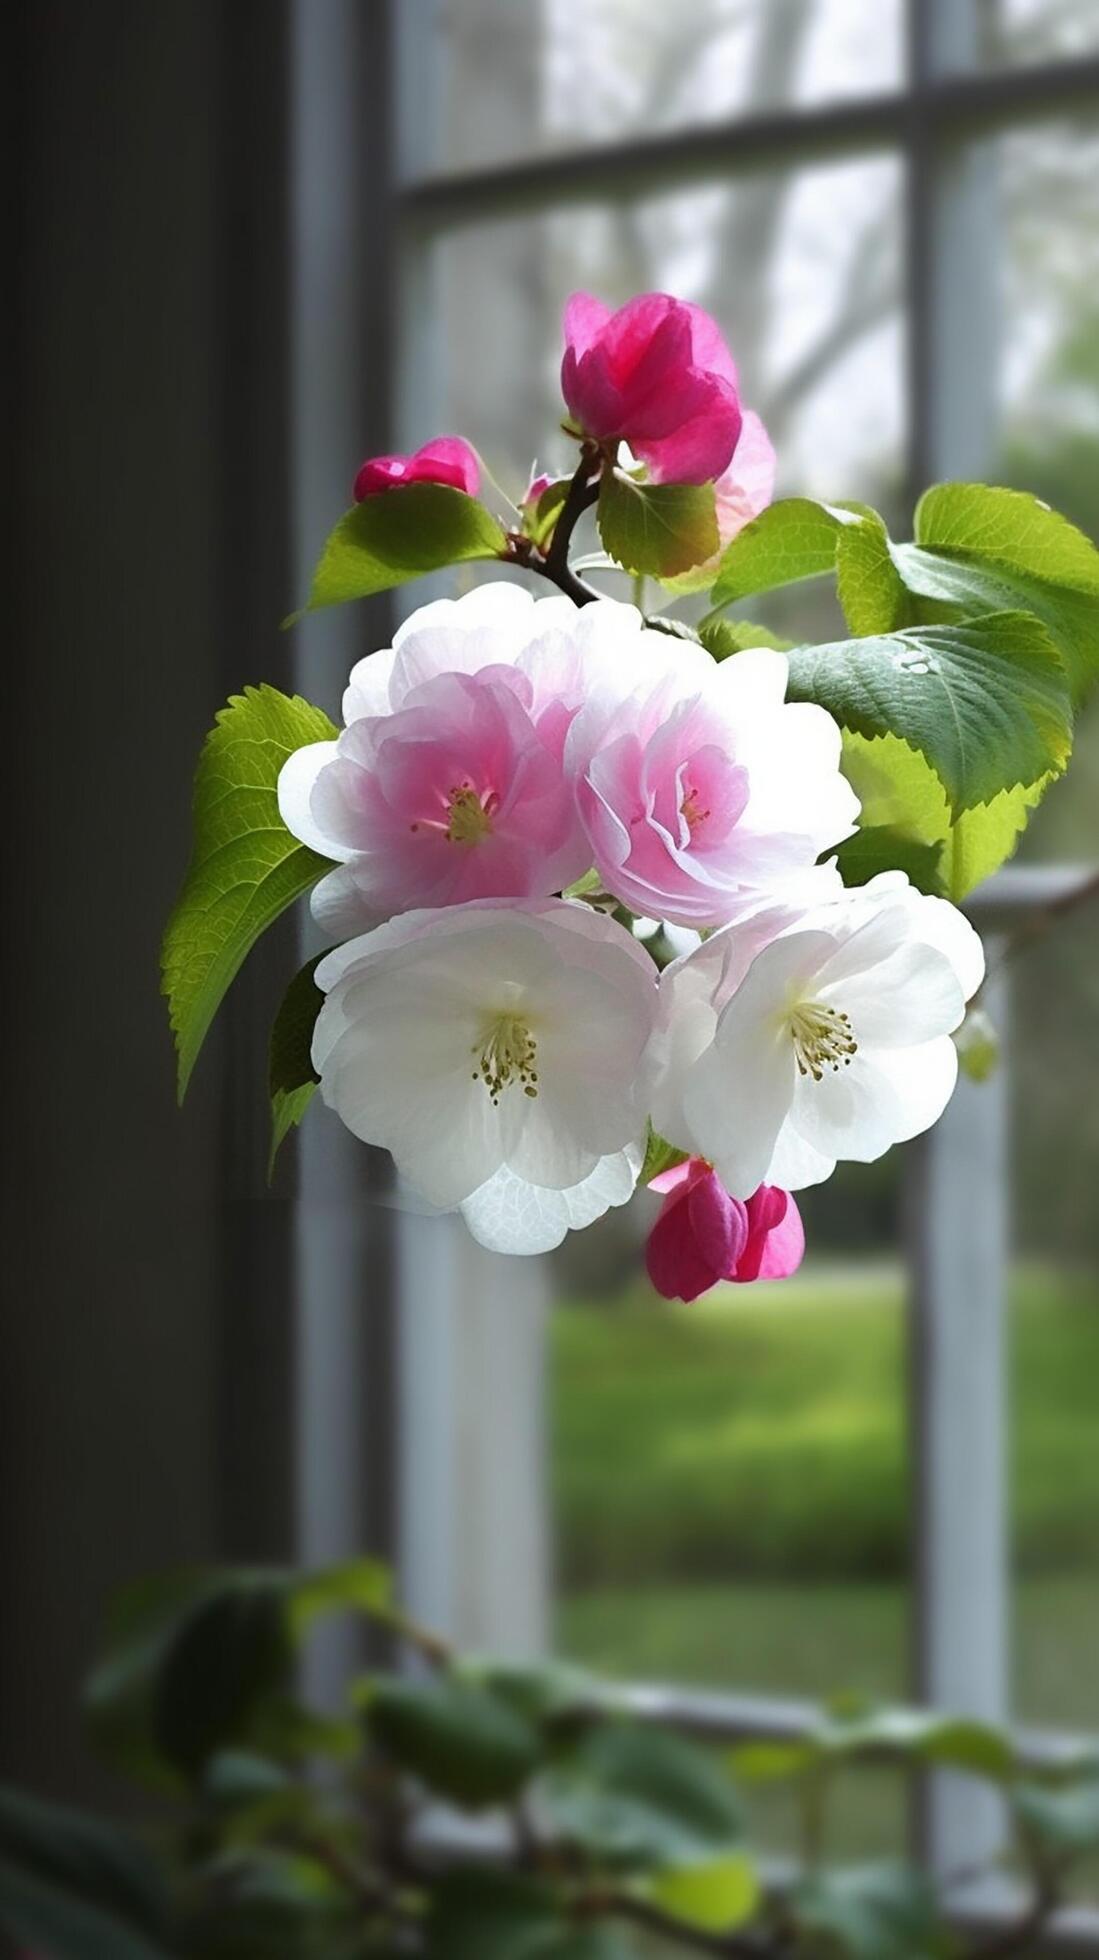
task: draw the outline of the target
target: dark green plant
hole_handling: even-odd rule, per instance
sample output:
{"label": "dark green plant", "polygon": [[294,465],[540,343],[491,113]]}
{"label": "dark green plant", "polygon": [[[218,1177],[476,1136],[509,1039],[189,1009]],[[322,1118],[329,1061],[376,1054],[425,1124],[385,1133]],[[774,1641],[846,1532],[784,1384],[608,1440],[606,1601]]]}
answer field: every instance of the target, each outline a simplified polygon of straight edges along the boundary
{"label": "dark green plant", "polygon": [[[1056,1905],[1066,1872],[1099,1845],[1099,1759],[1085,1754],[1040,1777],[1024,1766],[1010,1738],[989,1726],[918,1711],[844,1707],[802,1739],[721,1749],[640,1719],[627,1694],[559,1662],[526,1666],[460,1658],[401,1614],[383,1567],[364,1561],[310,1575],[275,1570],[197,1571],[139,1583],[120,1599],[86,1699],[93,1738],[110,1763],[149,1793],[149,1827],[132,1831],[49,1807],[15,1792],[0,1793],[0,1922],[22,1946],[57,1960],[436,1960],[639,1960],[642,1954],[905,1960],[1024,1953]],[[933,1766],[958,1770],[1001,1788],[1015,1825],[1015,1855],[1028,1885],[1017,1919],[989,1936],[962,1935],[951,1922],[951,1899],[907,1863],[838,1868],[827,1857],[828,1796],[839,1770],[885,1760],[915,1775]],[[325,1718],[303,1704],[298,1687],[299,1650],[319,1617],[350,1612],[392,1641],[395,1668],[349,1682],[344,1714]],[[797,1794],[803,1822],[801,1859],[778,1874],[751,1851],[755,1792],[780,1781]],[[470,1819],[483,1827],[471,1858]]]}

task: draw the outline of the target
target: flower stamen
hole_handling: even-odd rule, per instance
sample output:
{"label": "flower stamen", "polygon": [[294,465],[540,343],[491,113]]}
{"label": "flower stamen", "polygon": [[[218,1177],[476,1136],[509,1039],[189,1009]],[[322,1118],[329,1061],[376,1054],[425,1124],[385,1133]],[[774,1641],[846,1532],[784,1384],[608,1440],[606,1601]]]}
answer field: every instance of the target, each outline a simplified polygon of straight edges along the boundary
{"label": "flower stamen", "polygon": [[789,1026],[799,1073],[803,1076],[811,1075],[814,1081],[821,1082],[826,1067],[836,1072],[850,1064],[850,1059],[858,1052],[858,1044],[853,1035],[849,1017],[838,1009],[816,1003],[805,1003],[796,1008],[790,1013]]}
{"label": "flower stamen", "polygon": [[688,785],[679,810],[691,834],[710,817],[711,811],[707,808],[700,808],[697,791]]}
{"label": "flower stamen", "polygon": [[444,833],[448,841],[466,846],[474,845],[492,831],[492,816],[500,801],[493,791],[483,799],[468,782],[452,787],[449,796],[447,826]]}
{"label": "flower stamen", "polygon": [[482,1080],[494,1106],[498,1106],[501,1092],[514,1083],[521,1086],[526,1097],[534,1098],[538,1095],[537,1044],[526,1023],[516,1015],[502,1014],[491,1019],[483,1043],[473,1043],[471,1052],[477,1059],[472,1080]]}

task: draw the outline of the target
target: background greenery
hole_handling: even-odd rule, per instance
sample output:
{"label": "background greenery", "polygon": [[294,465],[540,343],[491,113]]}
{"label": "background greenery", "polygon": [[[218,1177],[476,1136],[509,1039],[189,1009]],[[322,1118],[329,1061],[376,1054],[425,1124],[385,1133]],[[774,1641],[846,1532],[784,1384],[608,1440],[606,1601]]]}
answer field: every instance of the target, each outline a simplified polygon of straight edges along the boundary
{"label": "background greenery", "polygon": [[[569,1303],[553,1314],[554,1454],[562,1650],[608,1671],[792,1694],[830,1694],[847,1687],[893,1696],[905,1694],[909,1517],[905,1431],[903,1282],[896,1267],[884,1264],[816,1265],[784,1285],[724,1289],[689,1307],[658,1302],[640,1279],[601,1308]],[[1095,1727],[1099,1722],[1094,1653],[1099,1624],[1099,1453],[1095,1441],[1094,1386],[1099,1376],[1099,1303],[1091,1273],[1033,1266],[1016,1271],[1010,1300],[1011,1515],[1017,1582],[1014,1644],[1016,1707],[1027,1719]]]}

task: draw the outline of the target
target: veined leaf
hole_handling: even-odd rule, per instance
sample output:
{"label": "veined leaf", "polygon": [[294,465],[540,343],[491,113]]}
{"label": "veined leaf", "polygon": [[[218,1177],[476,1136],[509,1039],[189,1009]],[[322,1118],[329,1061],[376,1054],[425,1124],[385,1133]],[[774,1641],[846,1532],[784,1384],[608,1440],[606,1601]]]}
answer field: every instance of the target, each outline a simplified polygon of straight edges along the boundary
{"label": "veined leaf", "polygon": [[330,866],[291,835],[279,815],[276,787],[281,767],[291,753],[307,744],[333,738],[337,731],[324,713],[303,700],[265,686],[247,689],[221,710],[203,748],[196,775],[193,807],[194,843],[184,885],[165,932],[162,953],[162,983],[177,1044],[179,1096],[182,1100],[196,1059],[215,1012],[244,959],[264,930]]}
{"label": "veined leaf", "polygon": [[716,661],[721,661],[749,648],[761,647],[788,652],[795,643],[775,635],[767,628],[748,621],[723,619],[714,619],[701,627],[698,636],[702,644]]}
{"label": "veined leaf", "polygon": [[458,489],[437,484],[413,483],[370,496],[346,511],[328,537],[315,572],[306,611],[368,596],[456,563],[499,557],[507,548],[506,533],[483,504]]}
{"label": "veined leaf", "polygon": [[926,756],[943,784],[954,813],[985,804],[1005,790],[1035,785],[1063,767],[1070,751],[1072,720],[1065,669],[1046,631],[1027,613],[1005,613],[947,626],[923,627],[883,636],[797,649],[791,654],[788,699],[819,702],[844,728],[866,736],[896,735]]}
{"label": "veined leaf", "polygon": [[269,1052],[269,1091],[272,1109],[272,1130],[267,1179],[272,1177],[277,1154],[290,1129],[300,1123],[312,1099],[319,1079],[312,1066],[311,1051],[313,1031],[324,997],[314,982],[314,973],[323,955],[317,955],[298,971],[285,993],[272,1028]]}
{"label": "veined leaf", "polygon": [[860,837],[881,829],[908,840],[907,854],[926,846],[937,850],[936,887],[925,882],[930,860],[916,859],[924,868],[918,877],[911,862],[899,856],[893,861],[924,889],[938,889],[957,903],[1012,856],[1031,812],[1048,786],[1049,777],[1026,789],[1014,788],[952,818],[944,787],[924,757],[894,735],[870,740],[847,732],[843,744],[843,767],[862,804]]}
{"label": "veined leaf", "polygon": [[861,525],[867,514],[866,506],[830,505],[808,499],[792,498],[773,503],[741,530],[724,551],[710,597],[715,608],[746,596],[830,572],[835,563],[838,536],[844,529]]}
{"label": "veined leaf", "polygon": [[168,1900],[161,1876],[142,1842],[124,1830],[10,1791],[0,1790],[0,1925],[24,1945],[63,1960],[166,1960],[170,1948]]}
{"label": "veined leaf", "polygon": [[645,484],[615,469],[604,473],[598,504],[598,525],[605,549],[626,571],[670,578],[701,563],[714,554],[719,546],[713,485]]}

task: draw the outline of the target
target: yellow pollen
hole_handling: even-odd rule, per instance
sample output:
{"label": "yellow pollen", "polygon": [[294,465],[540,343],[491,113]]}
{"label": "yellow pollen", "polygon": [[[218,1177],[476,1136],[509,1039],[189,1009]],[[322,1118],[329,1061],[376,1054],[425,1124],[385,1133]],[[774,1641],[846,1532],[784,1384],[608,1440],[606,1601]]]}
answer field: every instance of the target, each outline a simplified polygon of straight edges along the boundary
{"label": "yellow pollen", "polygon": [[795,1008],[788,1018],[799,1073],[803,1076],[810,1075],[818,1083],[827,1067],[836,1072],[849,1065],[859,1046],[852,1033],[849,1016],[834,1008],[814,1003],[806,1003]]}
{"label": "yellow pollen", "polygon": [[680,813],[684,818],[691,833],[710,816],[710,811],[699,807],[697,793],[693,787],[687,786],[686,794],[680,808]]}
{"label": "yellow pollen", "polygon": [[473,1044],[471,1051],[477,1063],[473,1071],[473,1081],[482,1080],[494,1106],[498,1106],[502,1090],[514,1084],[520,1086],[527,1097],[534,1098],[538,1095],[537,1044],[526,1023],[514,1014],[500,1014],[490,1019],[483,1042]]}
{"label": "yellow pollen", "polygon": [[469,783],[454,786],[449,793],[448,822],[445,834],[448,841],[465,846],[475,845],[492,830],[492,815],[498,800],[493,794],[483,801]]}

